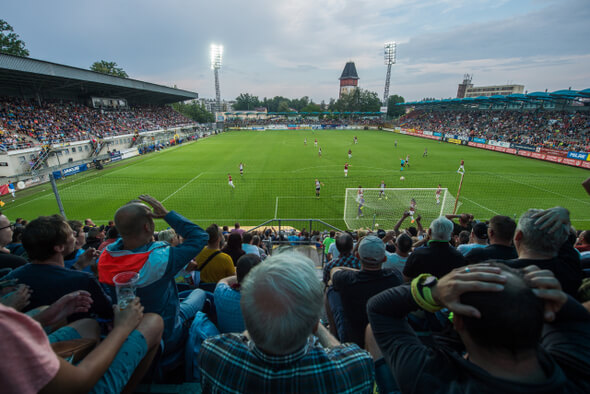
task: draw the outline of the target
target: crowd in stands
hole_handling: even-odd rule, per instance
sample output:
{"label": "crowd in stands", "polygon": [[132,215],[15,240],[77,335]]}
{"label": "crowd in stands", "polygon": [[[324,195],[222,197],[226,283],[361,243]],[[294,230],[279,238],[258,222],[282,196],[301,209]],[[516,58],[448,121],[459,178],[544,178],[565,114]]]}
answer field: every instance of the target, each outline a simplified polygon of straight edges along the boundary
{"label": "crowd in stands", "polygon": [[[411,393],[434,392],[590,392],[590,231],[578,232],[571,227],[568,209],[527,210],[517,222],[501,214],[482,221],[469,214],[439,216],[425,229],[418,214],[410,227],[402,228],[410,212],[405,212],[391,231],[309,232],[304,229],[245,231],[237,222],[232,229],[211,223],[205,230],[150,196],[144,195],[120,207],[114,214],[114,220],[99,226],[90,219],[66,221],[59,215],[37,217],[29,222],[0,215],[0,352],[6,356],[0,362],[1,392],[132,392],[140,382],[166,381],[169,371],[183,371],[185,381],[199,381],[203,392]],[[118,299],[117,275],[136,272],[135,298]],[[164,220],[170,228],[155,233],[156,220]],[[315,262],[300,251],[316,250]],[[317,257],[324,255],[326,262],[318,272]]]}
{"label": "crowd in stands", "polygon": [[277,125],[321,125],[340,126],[353,125],[372,126],[376,127],[384,125],[384,121],[380,116],[368,117],[355,116],[351,117],[324,117],[320,118],[316,117],[292,116],[294,117],[275,117],[262,119],[254,117],[250,118],[228,118],[225,123],[226,127],[245,127],[254,126]]}
{"label": "crowd in stands", "polygon": [[487,110],[435,111],[415,110],[400,118],[399,123],[401,127],[487,139],[493,140],[532,145],[571,151],[588,151],[590,143],[590,112],[586,111],[571,112],[563,111],[521,111],[509,110],[497,111]]}
{"label": "crowd in stands", "polygon": [[169,106],[137,106],[122,110],[107,110],[91,108],[85,105],[71,102],[49,101],[44,101],[39,104],[36,100],[7,97],[0,97],[0,143],[8,149],[14,149],[28,147],[41,143],[50,144],[84,140],[100,139],[105,137],[175,127],[193,123]]}

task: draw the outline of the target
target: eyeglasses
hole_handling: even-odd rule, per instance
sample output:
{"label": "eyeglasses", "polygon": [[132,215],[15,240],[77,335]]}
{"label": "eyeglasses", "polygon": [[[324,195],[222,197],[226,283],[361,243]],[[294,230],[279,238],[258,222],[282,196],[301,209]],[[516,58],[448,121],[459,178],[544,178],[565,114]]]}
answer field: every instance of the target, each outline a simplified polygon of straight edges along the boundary
{"label": "eyeglasses", "polygon": [[10,224],[10,225],[2,227],[0,227],[0,230],[6,229],[7,228],[11,228],[9,229],[14,230],[15,226],[12,224]]}

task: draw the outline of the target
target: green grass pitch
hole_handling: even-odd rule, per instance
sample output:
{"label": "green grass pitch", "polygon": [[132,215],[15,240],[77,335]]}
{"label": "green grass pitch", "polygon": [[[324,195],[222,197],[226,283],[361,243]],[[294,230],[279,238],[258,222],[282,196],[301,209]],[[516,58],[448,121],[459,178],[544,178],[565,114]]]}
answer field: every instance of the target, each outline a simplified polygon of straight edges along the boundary
{"label": "green grass pitch", "polygon": [[[343,213],[345,188],[377,187],[383,178],[388,187],[435,188],[439,182],[456,197],[460,177],[456,172],[461,159],[465,160],[466,174],[461,192],[459,212],[473,213],[478,219],[486,219],[496,214],[504,214],[517,217],[530,207],[545,208],[561,205],[570,210],[573,224],[578,228],[590,228],[590,200],[580,183],[590,175],[590,171],[500,153],[375,130],[319,131],[232,131],[110,166],[102,171],[92,170],[57,182],[67,217],[73,219],[93,218],[99,224],[111,219],[119,206],[141,194],[150,194],[162,201],[167,208],[175,210],[204,227],[213,222],[231,225],[237,220],[244,225],[256,225],[272,218],[311,218],[320,219],[344,229]],[[6,204],[2,211],[13,220],[17,217],[29,219],[59,212],[49,183],[17,193],[16,201],[12,202],[9,195],[2,198]],[[409,154],[411,167],[400,173],[400,158]],[[315,178],[323,182],[320,199],[315,199]],[[350,163],[349,176],[344,179],[343,168],[345,161]],[[321,159],[313,143],[316,137],[323,151]],[[227,181],[228,172],[232,175],[236,187],[232,190]],[[245,166],[244,177],[240,176],[238,166],[241,161]],[[347,151],[352,148],[352,158],[348,160]],[[426,147],[428,158],[421,157]],[[359,144],[352,144],[355,134]],[[159,228],[166,227],[164,222],[158,224]]]}

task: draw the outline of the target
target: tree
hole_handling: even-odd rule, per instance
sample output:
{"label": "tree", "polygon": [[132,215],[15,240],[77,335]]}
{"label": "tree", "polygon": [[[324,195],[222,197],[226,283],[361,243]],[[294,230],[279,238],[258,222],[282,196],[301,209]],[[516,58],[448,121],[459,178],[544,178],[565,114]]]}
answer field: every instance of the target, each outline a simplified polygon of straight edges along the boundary
{"label": "tree", "polygon": [[25,44],[14,31],[12,26],[5,21],[0,18],[0,53],[3,53],[17,56],[28,57],[30,52],[25,48]]}
{"label": "tree", "polygon": [[401,96],[397,95],[393,95],[388,98],[388,104],[387,117],[388,117],[392,118],[401,116],[405,114],[405,108],[401,106],[396,106],[397,103],[404,103],[405,99]]}
{"label": "tree", "polygon": [[321,112],[321,108],[320,105],[310,102],[310,103],[301,109],[300,112],[309,112],[307,113],[316,112]]}
{"label": "tree", "polygon": [[121,68],[117,66],[117,63],[113,62],[109,62],[102,60],[93,63],[90,68],[91,71],[97,72],[110,75],[124,78],[128,78],[128,74]]}
{"label": "tree", "polygon": [[233,105],[233,110],[253,110],[257,107],[262,106],[257,96],[254,96],[247,93],[242,93],[237,97],[235,102]]}
{"label": "tree", "polygon": [[172,104],[172,108],[187,117],[197,122],[202,123],[210,123],[215,121],[215,116],[211,112],[207,111],[203,104],[201,104],[196,101],[193,101],[189,103],[183,103],[181,102]]}

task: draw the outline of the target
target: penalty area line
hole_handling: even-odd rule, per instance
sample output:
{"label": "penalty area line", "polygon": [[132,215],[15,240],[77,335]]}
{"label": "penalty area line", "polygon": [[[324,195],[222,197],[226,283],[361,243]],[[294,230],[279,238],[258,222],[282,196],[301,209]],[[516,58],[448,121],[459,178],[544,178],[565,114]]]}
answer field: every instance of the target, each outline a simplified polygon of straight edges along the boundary
{"label": "penalty area line", "polygon": [[460,199],[462,199],[474,204],[482,208],[495,214],[495,215],[499,215],[501,214],[480,204],[472,200],[465,197],[461,197]]}
{"label": "penalty area line", "polygon": [[161,201],[162,203],[166,201],[177,193],[181,190],[187,186],[195,180],[199,178],[200,176],[204,174],[204,172],[200,173],[194,177],[190,180],[175,191]]}

